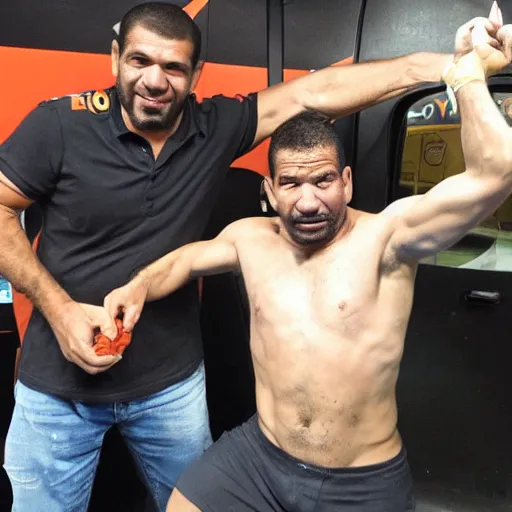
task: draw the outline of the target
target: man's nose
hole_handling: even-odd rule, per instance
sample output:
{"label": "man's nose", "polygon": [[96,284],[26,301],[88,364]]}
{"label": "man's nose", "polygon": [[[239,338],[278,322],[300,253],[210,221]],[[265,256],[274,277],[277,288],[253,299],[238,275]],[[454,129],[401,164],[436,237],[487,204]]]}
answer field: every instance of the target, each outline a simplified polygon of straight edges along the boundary
{"label": "man's nose", "polygon": [[303,214],[309,214],[314,213],[318,211],[320,207],[320,202],[315,193],[314,187],[309,184],[304,184],[301,188],[301,195],[295,206],[298,211]]}
{"label": "man's nose", "polygon": [[165,91],[169,86],[166,75],[160,66],[155,64],[145,69],[144,75],[144,84],[148,90],[153,91]]}

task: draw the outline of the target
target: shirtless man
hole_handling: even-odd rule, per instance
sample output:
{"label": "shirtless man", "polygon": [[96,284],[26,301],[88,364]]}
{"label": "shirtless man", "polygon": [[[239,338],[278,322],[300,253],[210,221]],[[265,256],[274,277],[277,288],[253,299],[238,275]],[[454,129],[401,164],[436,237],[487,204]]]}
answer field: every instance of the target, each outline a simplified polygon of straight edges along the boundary
{"label": "shirtless man", "polygon": [[255,371],[258,414],[243,425],[227,433],[183,473],[169,502],[167,512],[324,511],[404,512],[414,509],[411,476],[397,426],[395,389],[413,297],[417,261],[455,243],[496,209],[512,193],[512,132],[498,111],[485,85],[486,73],[495,72],[510,61],[510,28],[499,29],[492,44],[501,46],[500,51],[489,44],[483,25],[476,25],[473,40],[481,41],[471,52],[455,56],[456,64],[445,73],[445,81],[453,86],[461,113],[461,134],[466,165],[465,172],[444,180],[426,194],[396,201],[377,215],[348,208],[352,195],[352,178],[334,129],[326,119],[312,113],[302,113],[283,124],[272,136],[269,154],[271,176],[265,183],[267,196],[279,217],[242,219],[230,225],[215,239],[187,245],[169,254],[142,270],[130,283],[108,295],[104,304],[113,316],[123,309],[126,323],[134,325],[145,301],[158,300],[198,276],[234,271],[243,274],[250,303],[251,321],[251,348]]}

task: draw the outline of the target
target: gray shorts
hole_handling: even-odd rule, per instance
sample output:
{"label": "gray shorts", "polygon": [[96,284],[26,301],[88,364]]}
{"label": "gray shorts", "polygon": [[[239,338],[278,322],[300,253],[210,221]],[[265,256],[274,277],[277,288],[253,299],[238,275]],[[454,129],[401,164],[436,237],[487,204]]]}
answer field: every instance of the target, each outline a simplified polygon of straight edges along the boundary
{"label": "gray shorts", "polygon": [[404,449],[394,458],[386,462],[364,467],[336,468],[325,468],[304,463],[288,454],[270,442],[259,428],[257,417],[253,417],[244,424],[226,433],[183,473],[176,486],[183,495],[203,512],[246,512],[250,511],[265,512],[409,512],[415,509],[412,493],[412,480]]}

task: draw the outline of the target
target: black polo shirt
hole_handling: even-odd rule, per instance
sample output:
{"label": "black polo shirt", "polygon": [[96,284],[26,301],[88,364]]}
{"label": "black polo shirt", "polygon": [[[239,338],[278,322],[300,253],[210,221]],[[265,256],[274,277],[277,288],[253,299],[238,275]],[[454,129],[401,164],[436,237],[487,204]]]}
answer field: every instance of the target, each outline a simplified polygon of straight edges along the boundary
{"label": "black polo shirt", "polygon": [[[39,259],[57,281],[76,301],[101,305],[107,292],[126,283],[135,271],[182,245],[200,239],[230,163],[251,148],[257,125],[257,96],[231,98],[216,96],[198,103],[192,95],[186,102],[183,119],[176,133],[166,143],[156,161],[146,140],[128,130],[122,119],[119,102],[114,88],[104,92],[89,92],[76,96],[59,98],[42,103],[26,117],[12,135],[0,148],[0,170],[29,198],[40,203],[43,211],[43,228],[37,252]],[[92,376],[65,359],[48,324],[38,310],[33,311],[23,344],[19,378],[27,386],[72,400],[102,402],[132,400],[154,393],[190,375],[202,360],[197,283],[193,282],[166,298],[146,305],[122,360],[105,373]]]}

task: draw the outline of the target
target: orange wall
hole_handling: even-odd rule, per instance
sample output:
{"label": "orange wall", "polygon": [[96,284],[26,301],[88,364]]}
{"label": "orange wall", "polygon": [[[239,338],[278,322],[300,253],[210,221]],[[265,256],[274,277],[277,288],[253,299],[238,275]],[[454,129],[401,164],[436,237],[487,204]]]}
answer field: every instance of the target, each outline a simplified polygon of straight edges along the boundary
{"label": "orange wall", "polygon": [[[0,141],[4,140],[16,127],[26,114],[40,102],[50,98],[92,89],[101,89],[111,86],[113,82],[110,65],[110,56],[101,54],[91,54],[62,51],[18,48],[0,46],[0,61],[6,73],[6,79],[0,81]],[[217,94],[231,96],[259,91],[267,86],[267,70],[263,68],[205,63],[202,75],[196,90],[199,99]],[[268,174],[267,160],[268,140],[251,152],[234,162],[234,166],[246,167],[262,174]],[[307,73],[307,70],[285,70],[284,79],[288,80]],[[351,62],[350,57],[336,64],[343,64]]]}
{"label": "orange wall", "polygon": [[[106,88],[113,84],[113,78],[110,67],[110,59],[108,55],[7,47],[0,47],[0,59],[3,69],[8,70],[5,80],[0,81],[0,142],[6,139],[27,113],[41,101],[54,97],[80,92],[84,90]],[[237,94],[247,94],[265,88],[267,81],[266,69],[243,66],[234,66],[210,63],[206,63],[196,90],[199,99],[221,93],[230,96]],[[257,148],[234,163],[234,165],[253,169],[263,174],[267,173],[266,154],[269,143],[263,143]],[[293,71],[289,75],[294,75],[304,73]]]}
{"label": "orange wall", "polygon": [[0,140],[4,140],[14,129],[28,112],[36,106],[39,102],[49,98],[96,88],[103,88],[108,86],[113,82],[110,67],[110,56],[70,52],[4,47],[0,46],[0,61],[2,65],[4,75],[0,83]]}

